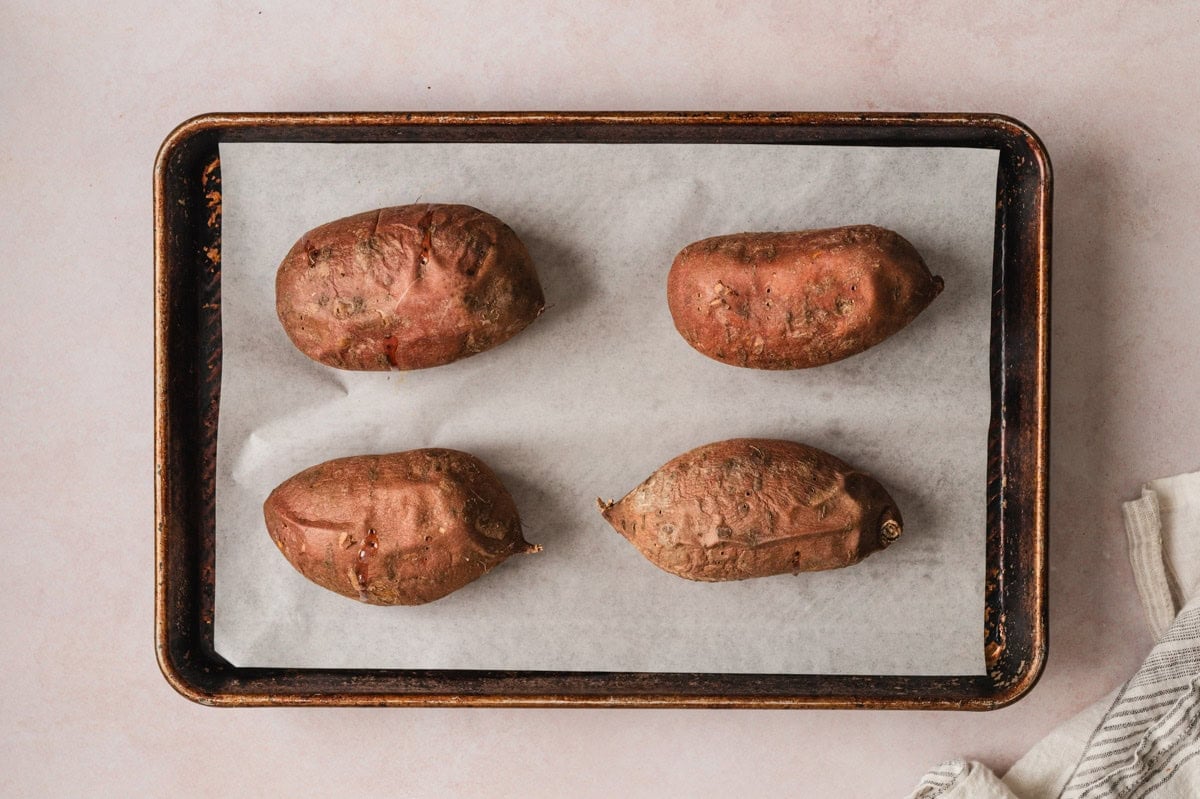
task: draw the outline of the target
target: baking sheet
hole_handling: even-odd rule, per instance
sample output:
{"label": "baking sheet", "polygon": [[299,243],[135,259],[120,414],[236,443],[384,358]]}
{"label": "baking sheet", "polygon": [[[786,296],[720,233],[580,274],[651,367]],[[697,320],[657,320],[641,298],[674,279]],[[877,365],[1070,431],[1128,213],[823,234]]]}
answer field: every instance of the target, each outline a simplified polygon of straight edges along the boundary
{"label": "baking sheet", "polygon": [[[997,152],[993,150],[701,144],[358,144],[222,143],[222,299],[223,359],[217,469],[215,649],[237,666],[867,674],[983,674],[984,554],[990,300]],[[465,202],[495,214],[516,229],[536,262],[550,307],[530,328],[500,347],[448,366],[408,373],[346,373],[311,362],[291,345],[274,314],[274,271],[298,236],[323,222],[376,207],[417,202]],[[902,509],[906,524],[902,540],[849,569],[721,584],[685,582],[650,565],[599,517],[595,497],[618,498],[673,456],[702,443],[738,436],[786,437],[820,447],[881,478]],[[460,591],[427,606],[380,608],[333,595],[299,576],[275,549],[262,524],[261,503],[276,484],[309,465],[334,457],[442,445],[472,452],[487,461],[514,493],[529,539],[546,547],[541,554],[514,558]],[[725,232],[807,228],[869,222],[898,230],[916,245],[947,289],[909,328],[862,355],[810,371],[762,372],[725,366],[697,354],[675,333],[665,301],[665,274],[677,250],[691,241]]]}

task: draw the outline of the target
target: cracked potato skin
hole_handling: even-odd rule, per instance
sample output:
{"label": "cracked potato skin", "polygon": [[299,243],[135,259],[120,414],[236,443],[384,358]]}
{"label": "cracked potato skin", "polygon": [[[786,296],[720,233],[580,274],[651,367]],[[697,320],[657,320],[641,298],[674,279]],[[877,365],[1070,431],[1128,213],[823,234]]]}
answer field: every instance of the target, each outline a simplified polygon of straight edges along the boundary
{"label": "cracked potato skin", "polygon": [[492,215],[466,205],[418,204],[373,210],[319,226],[298,239],[276,272],[276,311],[287,334],[298,349],[321,364],[348,370],[412,370],[447,364],[501,344],[529,325],[544,310],[544,294],[529,254],[513,230]]}
{"label": "cracked potato skin", "polygon": [[483,461],[467,453],[448,449],[421,449],[392,454],[354,456],[332,460],[303,470],[278,486],[263,503],[264,517],[270,537],[295,569],[316,584],[342,595],[375,605],[418,605],[441,598],[477,579],[513,554],[540,551],[524,540],[517,508],[509,493]]}
{"label": "cracked potato skin", "polygon": [[917,250],[897,233],[870,224],[799,232],[741,233],[710,238],[687,245],[676,257],[668,275],[668,304],[677,330],[690,345],[704,355],[730,365],[761,369],[797,369],[824,365],[855,355],[877,344],[906,326],[943,290],[943,279],[932,276]]}
{"label": "cracked potato skin", "polygon": [[794,442],[765,439],[732,439],[702,446],[672,459],[617,503],[600,503],[604,518],[658,568],[693,581],[724,581],[845,567],[891,544],[902,532],[902,517],[893,499],[873,477],[858,471],[826,452]]}

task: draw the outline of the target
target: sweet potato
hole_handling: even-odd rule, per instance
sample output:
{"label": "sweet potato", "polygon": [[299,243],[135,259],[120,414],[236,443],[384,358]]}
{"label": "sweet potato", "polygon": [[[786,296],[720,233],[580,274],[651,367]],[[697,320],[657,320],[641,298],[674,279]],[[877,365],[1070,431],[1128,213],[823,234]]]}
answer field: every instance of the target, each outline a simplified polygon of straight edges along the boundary
{"label": "sweet potato", "polygon": [[793,442],[764,439],[734,439],[701,446],[669,461],[619,502],[599,503],[605,519],[651,562],[666,571],[691,580],[722,581],[836,568],[850,565],[891,544],[902,532],[902,517],[894,501],[876,480],[825,452]]}
{"label": "sweet potato", "polygon": [[503,485],[484,463],[470,454],[448,449],[423,449],[385,455],[345,457],[313,466],[289,478],[274,490],[263,504],[267,530],[282,553],[301,574],[330,591],[376,605],[417,605],[439,599],[483,575],[511,555],[541,550],[523,539],[517,508]]}
{"label": "sweet potato", "polygon": [[898,234],[873,225],[798,232],[746,233],[709,238],[686,246],[676,257],[668,275],[668,303],[677,330],[692,347],[718,361],[737,366],[764,369],[793,369],[813,367],[844,359],[872,347],[906,326],[943,290],[943,279],[933,276],[914,247]]}
{"label": "sweet potato", "polygon": [[529,325],[544,309],[543,292],[529,254],[512,229],[493,216],[469,206],[425,204],[381,209],[327,223],[303,235],[283,260],[276,273],[276,309],[287,335],[304,354],[326,365],[349,370],[411,370],[446,364],[499,345]]}

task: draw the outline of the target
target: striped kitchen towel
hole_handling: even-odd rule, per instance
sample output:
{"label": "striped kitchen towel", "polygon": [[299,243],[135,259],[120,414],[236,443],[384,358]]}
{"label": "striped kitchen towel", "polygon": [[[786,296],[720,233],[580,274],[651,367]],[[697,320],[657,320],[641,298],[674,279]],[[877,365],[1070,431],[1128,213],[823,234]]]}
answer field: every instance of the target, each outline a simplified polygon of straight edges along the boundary
{"label": "striped kitchen towel", "polygon": [[1026,755],[1001,780],[979,762],[951,761],[928,772],[909,799],[1097,799],[1113,797],[1124,799],[1200,799],[1200,476],[1199,472],[1147,483],[1139,499],[1123,504],[1132,567],[1147,618],[1158,640],[1142,667],[1114,696],[1106,697],[1055,731]]}

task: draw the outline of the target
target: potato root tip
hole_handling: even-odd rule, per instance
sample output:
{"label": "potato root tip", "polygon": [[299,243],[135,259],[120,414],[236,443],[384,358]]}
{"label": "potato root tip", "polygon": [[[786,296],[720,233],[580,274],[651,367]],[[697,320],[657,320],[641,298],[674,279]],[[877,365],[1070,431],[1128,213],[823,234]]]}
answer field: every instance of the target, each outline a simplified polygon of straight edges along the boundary
{"label": "potato root tip", "polygon": [[901,523],[894,519],[888,519],[882,523],[879,534],[881,546],[887,547],[901,537],[903,530]]}

